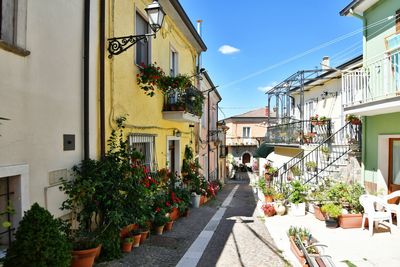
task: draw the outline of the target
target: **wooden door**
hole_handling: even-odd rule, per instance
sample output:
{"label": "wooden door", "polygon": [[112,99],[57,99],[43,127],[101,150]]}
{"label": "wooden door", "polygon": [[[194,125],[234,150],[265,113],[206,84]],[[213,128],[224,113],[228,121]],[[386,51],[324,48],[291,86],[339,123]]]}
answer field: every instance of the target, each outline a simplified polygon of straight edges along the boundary
{"label": "wooden door", "polygon": [[389,193],[399,190],[400,190],[400,138],[389,138],[389,170],[388,185],[388,189]]}

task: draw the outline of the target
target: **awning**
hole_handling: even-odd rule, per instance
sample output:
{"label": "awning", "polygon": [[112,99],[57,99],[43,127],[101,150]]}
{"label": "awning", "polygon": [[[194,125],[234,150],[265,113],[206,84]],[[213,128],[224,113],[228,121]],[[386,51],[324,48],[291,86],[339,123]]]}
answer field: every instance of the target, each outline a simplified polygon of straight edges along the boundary
{"label": "awning", "polygon": [[262,143],[257,149],[254,154],[253,157],[258,158],[265,158],[271,153],[274,151],[274,147],[273,145],[269,145],[265,143]]}

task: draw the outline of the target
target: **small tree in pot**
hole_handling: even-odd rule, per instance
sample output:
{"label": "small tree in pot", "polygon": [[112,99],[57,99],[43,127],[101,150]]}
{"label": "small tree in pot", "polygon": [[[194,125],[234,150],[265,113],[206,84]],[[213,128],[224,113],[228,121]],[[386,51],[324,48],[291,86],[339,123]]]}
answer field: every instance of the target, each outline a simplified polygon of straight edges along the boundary
{"label": "small tree in pot", "polygon": [[307,192],[307,187],[301,183],[302,182],[296,180],[291,182],[291,192],[289,198],[290,203],[291,201],[291,214],[295,216],[304,216],[305,214],[305,204]]}

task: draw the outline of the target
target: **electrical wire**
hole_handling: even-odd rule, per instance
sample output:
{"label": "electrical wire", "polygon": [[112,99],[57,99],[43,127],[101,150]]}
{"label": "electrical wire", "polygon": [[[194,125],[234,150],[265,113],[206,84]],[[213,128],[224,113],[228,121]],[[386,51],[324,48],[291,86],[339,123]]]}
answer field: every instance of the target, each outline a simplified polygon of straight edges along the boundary
{"label": "electrical wire", "polygon": [[249,79],[260,75],[268,71],[273,69],[287,64],[288,63],[303,57],[314,52],[326,47],[344,40],[356,35],[361,32],[386,22],[387,24],[391,23],[392,18],[393,19],[397,17],[395,15],[391,15],[367,26],[361,28],[346,34],[340,36],[330,41],[323,43],[322,44],[289,58],[282,61],[269,66],[265,68],[248,75],[242,78],[228,83],[224,85],[220,86],[220,88],[225,88],[230,87],[234,85]]}

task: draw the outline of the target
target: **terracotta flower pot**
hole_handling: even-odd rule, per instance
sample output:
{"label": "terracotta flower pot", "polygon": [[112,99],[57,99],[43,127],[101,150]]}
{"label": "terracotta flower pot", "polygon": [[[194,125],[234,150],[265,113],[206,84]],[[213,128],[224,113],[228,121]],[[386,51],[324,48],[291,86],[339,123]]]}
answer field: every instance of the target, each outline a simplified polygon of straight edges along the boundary
{"label": "terracotta flower pot", "polygon": [[179,217],[179,213],[177,208],[175,207],[174,207],[170,214],[170,216],[169,216],[172,221],[174,221],[178,219]]}
{"label": "terracotta flower pot", "polygon": [[133,238],[133,247],[139,247],[141,239],[141,234],[136,234],[138,235],[134,235]]}
{"label": "terracotta flower pot", "polygon": [[273,196],[269,195],[265,195],[267,196],[263,196],[265,197],[265,201],[266,203],[270,203],[273,202]]}
{"label": "terracotta flower pot", "polygon": [[132,248],[133,242],[123,242],[121,246],[122,252],[127,253],[131,252]]}
{"label": "terracotta flower pot", "polygon": [[102,247],[102,244],[100,244],[97,248],[97,250],[95,258],[98,258],[100,256]]}
{"label": "terracotta flower pot", "polygon": [[171,231],[173,226],[174,221],[169,221],[171,222],[167,222],[164,229],[167,231]]}
{"label": "terracotta flower pot", "polygon": [[205,201],[205,197],[206,196],[202,195],[200,197],[200,205],[204,205]]}
{"label": "terracotta flower pot", "polygon": [[94,248],[86,250],[72,251],[72,256],[71,267],[89,267],[93,266],[96,255],[99,249],[97,246],[96,248]]}
{"label": "terracotta flower pot", "polygon": [[302,267],[303,266],[307,266],[305,257],[303,253],[297,246],[294,240],[294,237],[292,236],[289,237],[290,243],[290,248],[293,253],[299,261]]}
{"label": "terracotta flower pot", "polygon": [[156,226],[155,228],[155,231],[157,235],[162,235],[163,233],[164,225],[160,226]]}
{"label": "terracotta flower pot", "polygon": [[[362,214],[341,214],[343,215],[339,216],[339,221],[340,227],[345,229],[354,228],[361,228],[362,224]],[[368,226],[368,224],[366,223],[367,225],[365,226]]]}
{"label": "terracotta flower pot", "polygon": [[149,230],[144,230],[146,231],[141,231],[140,244],[141,244],[147,239],[149,234]]}
{"label": "terracotta flower pot", "polygon": [[313,205],[314,209],[314,214],[315,218],[319,219],[317,220],[325,221],[325,214],[321,211],[321,207],[318,205]]}

